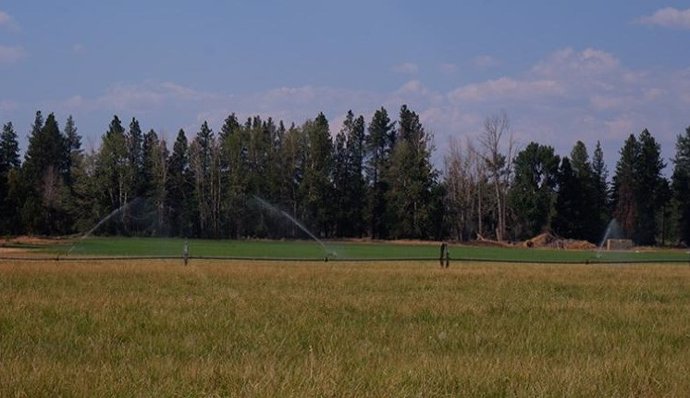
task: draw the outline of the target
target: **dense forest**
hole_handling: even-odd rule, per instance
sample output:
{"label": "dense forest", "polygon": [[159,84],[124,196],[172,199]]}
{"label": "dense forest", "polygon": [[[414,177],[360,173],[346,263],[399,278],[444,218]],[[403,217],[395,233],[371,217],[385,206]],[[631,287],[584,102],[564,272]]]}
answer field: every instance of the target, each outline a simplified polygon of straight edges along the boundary
{"label": "dense forest", "polygon": [[481,134],[464,141],[452,139],[445,154],[442,172],[432,164],[433,138],[414,111],[403,105],[395,121],[382,106],[369,122],[349,111],[335,134],[323,113],[297,126],[255,116],[243,122],[231,113],[217,133],[205,121],[191,138],[181,129],[172,143],[168,143],[153,130],[144,133],[135,117],[127,125],[114,115],[96,151],[85,153],[75,122],[70,115],[62,129],[53,114],[36,113],[22,162],[15,127],[10,121],[4,124],[0,138],[0,234],[70,235],[86,232],[107,216],[134,203],[145,203],[152,215],[145,229],[121,211],[121,223],[96,231],[103,234],[179,236],[213,238],[272,238],[301,237],[299,230],[278,228],[279,221],[255,203],[258,197],[299,220],[316,235],[325,238],[367,237],[377,239],[474,239],[521,240],[547,230],[565,238],[584,239],[598,244],[609,221],[616,218],[625,235],[641,245],[690,243],[690,126],[677,139],[671,180],[664,178],[665,163],[655,138],[646,129],[625,139],[611,179],[598,141],[591,157],[585,144],[577,140],[569,156],[558,156],[553,147],[532,142],[520,148],[511,140],[508,116],[502,113],[486,118]]}

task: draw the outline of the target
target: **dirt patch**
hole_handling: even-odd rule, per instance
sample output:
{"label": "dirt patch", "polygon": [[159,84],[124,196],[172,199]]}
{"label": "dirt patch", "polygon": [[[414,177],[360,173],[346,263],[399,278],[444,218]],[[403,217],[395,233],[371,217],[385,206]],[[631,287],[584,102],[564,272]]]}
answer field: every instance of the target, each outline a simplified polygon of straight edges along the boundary
{"label": "dirt patch", "polygon": [[562,245],[564,249],[573,250],[589,250],[596,249],[597,246],[589,241],[581,240],[566,239],[562,241]]}
{"label": "dirt patch", "polygon": [[420,240],[410,239],[384,240],[375,239],[367,238],[343,238],[336,240],[329,240],[328,243],[343,242],[350,243],[373,244],[382,244],[413,245],[419,245],[438,246],[442,243],[440,241]]}
{"label": "dirt patch", "polygon": [[596,245],[584,240],[565,239],[551,233],[542,233],[522,243],[523,247],[534,248],[553,248],[571,250],[588,250],[595,249]]}
{"label": "dirt patch", "polygon": [[438,246],[442,243],[438,241],[419,240],[411,239],[401,239],[399,240],[394,240],[388,241],[388,243],[404,245],[421,245]]}
{"label": "dirt patch", "polygon": [[27,249],[14,247],[4,247],[0,246],[0,255],[18,254],[23,253],[27,253],[28,251]]}
{"label": "dirt patch", "polygon": [[63,243],[66,241],[65,239],[49,237],[29,236],[18,236],[6,240],[5,242],[10,244],[31,245],[49,245],[57,243]]}
{"label": "dirt patch", "polygon": [[468,246],[485,247],[512,247],[511,243],[493,240],[485,239],[477,239],[479,240],[475,240],[464,242],[462,242]]}
{"label": "dirt patch", "polygon": [[0,256],[30,255],[37,249],[48,246],[52,246],[65,244],[69,244],[72,240],[65,238],[39,237],[38,236],[19,236],[0,240]]}
{"label": "dirt patch", "polygon": [[556,238],[555,236],[549,233],[543,233],[528,240],[523,243],[524,246],[530,248],[536,248],[549,247],[549,245],[553,243]]}

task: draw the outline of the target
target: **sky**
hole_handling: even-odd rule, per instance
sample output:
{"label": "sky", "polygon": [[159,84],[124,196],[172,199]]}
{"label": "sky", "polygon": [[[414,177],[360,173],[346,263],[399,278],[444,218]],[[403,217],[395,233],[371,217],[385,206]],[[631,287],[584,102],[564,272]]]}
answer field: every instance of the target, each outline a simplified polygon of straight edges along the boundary
{"label": "sky", "polygon": [[135,116],[145,130],[152,128],[170,142],[181,127],[191,139],[205,120],[216,132],[232,111],[242,119],[256,114],[299,124],[323,111],[335,135],[348,109],[369,119],[383,105],[394,120],[403,103],[419,114],[424,126],[434,137],[434,162],[440,167],[450,139],[477,140],[486,117],[506,111],[518,149],[533,141],[553,146],[560,155],[568,155],[577,140],[583,141],[591,152],[599,139],[611,172],[626,137],[647,128],[659,142],[669,165],[676,139],[690,124],[690,1],[621,0],[593,1],[528,0],[344,1],[321,0],[191,1],[6,1],[0,0],[0,123],[13,122],[24,151],[35,112],[54,113],[62,125],[69,114],[73,115],[87,150],[96,149],[114,113],[127,123]]}

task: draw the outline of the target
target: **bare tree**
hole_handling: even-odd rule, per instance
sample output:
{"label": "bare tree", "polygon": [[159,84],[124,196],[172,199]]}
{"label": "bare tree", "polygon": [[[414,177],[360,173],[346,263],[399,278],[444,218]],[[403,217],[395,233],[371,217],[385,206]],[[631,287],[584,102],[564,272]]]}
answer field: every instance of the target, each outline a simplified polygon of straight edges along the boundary
{"label": "bare tree", "polygon": [[451,139],[448,152],[444,158],[445,164],[445,179],[448,191],[446,200],[453,229],[457,239],[483,238],[483,219],[485,215],[485,208],[484,203],[486,192],[485,187],[487,174],[485,161],[473,145],[474,138],[468,137],[464,143],[456,139]]}
{"label": "bare tree", "polygon": [[480,139],[483,149],[483,153],[481,154],[492,182],[496,209],[496,239],[500,241],[505,239],[506,229],[506,215],[507,211],[506,198],[512,172],[513,141],[512,134],[507,138],[508,142],[504,143],[506,135],[510,134],[510,123],[506,111],[501,111],[497,114],[485,118],[483,133]]}
{"label": "bare tree", "polygon": [[449,147],[449,151],[444,157],[445,173],[445,177],[447,189],[447,205],[449,210],[449,214],[452,220],[451,225],[454,231],[456,240],[464,240],[466,236],[467,227],[471,220],[472,204],[473,199],[471,175],[472,171],[469,164],[470,158],[463,153],[463,148],[456,138],[451,138]]}
{"label": "bare tree", "polygon": [[467,151],[470,157],[472,169],[475,182],[476,210],[475,214],[477,222],[477,228],[476,232],[478,238],[483,238],[484,231],[483,226],[483,221],[485,209],[483,205],[484,201],[486,178],[486,164],[484,159],[468,138]]}

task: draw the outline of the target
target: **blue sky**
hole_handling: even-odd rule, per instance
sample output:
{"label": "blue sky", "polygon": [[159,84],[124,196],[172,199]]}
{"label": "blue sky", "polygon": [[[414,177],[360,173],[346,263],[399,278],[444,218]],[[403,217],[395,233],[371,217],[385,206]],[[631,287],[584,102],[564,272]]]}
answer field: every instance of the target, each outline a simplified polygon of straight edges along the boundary
{"label": "blue sky", "polygon": [[516,142],[522,147],[533,140],[554,146],[560,154],[567,154],[579,138],[591,148],[601,139],[609,165],[614,164],[626,135],[648,128],[661,143],[666,158],[673,156],[675,138],[690,124],[690,1],[611,0],[607,1],[348,1],[109,1],[0,1],[0,122],[12,121],[21,136],[23,148],[35,111],[54,112],[62,123],[72,113],[87,148],[96,148],[114,113],[127,122],[135,115],[145,129],[154,128],[170,141],[180,127],[191,137],[205,119],[216,131],[230,111],[244,117],[256,114],[299,123],[323,110],[336,132],[348,108],[369,119],[374,110],[384,105],[393,115],[405,103],[420,114],[427,129],[434,133],[439,167],[450,137],[473,139],[481,131],[484,118],[503,109],[508,113]]}

